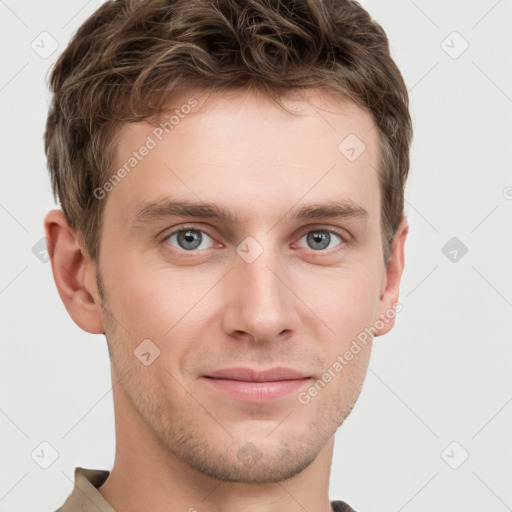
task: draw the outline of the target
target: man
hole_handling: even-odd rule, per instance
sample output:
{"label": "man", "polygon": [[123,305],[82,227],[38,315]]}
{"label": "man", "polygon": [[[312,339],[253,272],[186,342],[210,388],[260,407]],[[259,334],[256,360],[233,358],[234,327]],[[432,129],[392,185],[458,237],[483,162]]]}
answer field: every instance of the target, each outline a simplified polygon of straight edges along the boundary
{"label": "man", "polygon": [[108,1],[81,26],[55,66],[51,78],[53,97],[44,138],[53,188],[63,208],[47,213],[45,227],[56,286],[71,318],[86,332],[106,335],[111,363],[116,430],[116,455],[112,470],[75,468],[75,488],[59,511],[298,511],[354,510],[345,502],[329,500],[328,488],[335,434],[358,398],[368,366],[373,337],[387,333],[394,325],[408,227],[402,211],[412,133],[407,90],[390,54],[385,33],[357,3],[346,0],[328,1],[222,0],[140,1]]}

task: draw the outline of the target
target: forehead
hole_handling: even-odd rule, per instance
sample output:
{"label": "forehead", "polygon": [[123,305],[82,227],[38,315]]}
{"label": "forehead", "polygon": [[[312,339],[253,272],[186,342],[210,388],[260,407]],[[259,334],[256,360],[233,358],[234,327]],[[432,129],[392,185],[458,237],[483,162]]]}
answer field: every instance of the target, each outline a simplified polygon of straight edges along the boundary
{"label": "forehead", "polygon": [[279,207],[286,210],[301,203],[346,199],[356,204],[365,203],[372,216],[377,212],[380,205],[378,175],[378,133],[371,113],[337,93],[313,88],[284,96],[281,101],[292,113],[288,112],[260,91],[234,91],[211,94],[198,90],[174,99],[165,113],[152,125],[145,121],[123,125],[119,132],[115,170],[124,169],[123,177],[108,194],[107,208],[130,221],[142,205],[172,197],[180,200],[222,204],[243,221],[272,207],[276,214]]}

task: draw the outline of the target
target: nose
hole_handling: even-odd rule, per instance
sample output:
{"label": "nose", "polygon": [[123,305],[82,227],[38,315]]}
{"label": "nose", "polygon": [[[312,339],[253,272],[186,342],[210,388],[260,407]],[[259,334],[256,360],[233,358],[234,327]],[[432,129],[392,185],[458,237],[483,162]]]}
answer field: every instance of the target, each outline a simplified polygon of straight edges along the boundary
{"label": "nose", "polygon": [[227,334],[237,339],[263,343],[287,339],[297,330],[300,314],[299,308],[301,303],[299,299],[294,295],[291,274],[284,261],[274,252],[265,248],[262,253],[253,261],[249,262],[237,255],[234,262],[234,268],[228,275],[224,283],[226,303],[223,309],[222,327]]}

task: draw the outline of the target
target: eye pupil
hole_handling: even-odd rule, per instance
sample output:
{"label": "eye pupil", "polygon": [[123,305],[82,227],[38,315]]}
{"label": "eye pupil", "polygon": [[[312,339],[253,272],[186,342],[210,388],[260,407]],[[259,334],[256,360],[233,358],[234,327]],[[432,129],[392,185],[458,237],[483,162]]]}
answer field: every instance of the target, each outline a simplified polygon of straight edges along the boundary
{"label": "eye pupil", "polygon": [[[176,241],[180,248],[186,251],[193,251],[202,245],[203,239],[203,231],[196,229],[184,229],[175,232],[172,236],[176,236]],[[307,235],[307,243],[312,250],[321,251],[329,247],[332,238],[330,230],[315,230],[309,232]]]}
{"label": "eye pupil", "polygon": [[[326,231],[312,231],[308,236],[308,242],[310,242],[315,250],[319,250],[324,249],[329,246],[330,240],[330,233]],[[315,244],[320,244],[320,247],[315,247]]]}
{"label": "eye pupil", "polygon": [[202,236],[200,232],[195,230],[188,230],[179,232],[177,239],[179,244],[183,249],[190,250],[197,248],[201,244]]}

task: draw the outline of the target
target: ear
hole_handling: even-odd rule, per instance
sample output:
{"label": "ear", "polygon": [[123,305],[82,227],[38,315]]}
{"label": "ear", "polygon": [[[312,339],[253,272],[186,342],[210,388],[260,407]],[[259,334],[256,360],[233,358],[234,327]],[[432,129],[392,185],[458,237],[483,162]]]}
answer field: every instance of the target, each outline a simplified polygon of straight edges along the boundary
{"label": "ear", "polygon": [[52,267],[53,275],[59,294],[70,316],[77,325],[87,332],[94,334],[104,334],[101,311],[101,300],[98,295],[96,283],[96,265],[90,261],[86,251],[79,244],[77,235],[68,223],[62,210],[52,210],[45,216],[44,225],[48,251]]}
{"label": "ear", "polygon": [[[399,293],[399,288],[405,263],[404,256],[404,251],[405,243],[409,228],[407,220],[404,218],[397,229],[393,240],[391,256],[386,266],[382,281],[381,290],[381,295],[378,309],[380,322],[376,321],[376,325],[383,324],[383,327],[378,329],[375,336],[379,336],[385,334],[391,330],[395,323],[395,305],[398,301]],[[397,312],[400,309],[396,308]]]}

